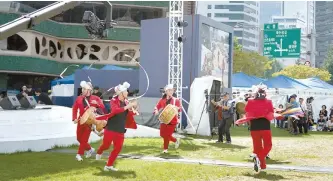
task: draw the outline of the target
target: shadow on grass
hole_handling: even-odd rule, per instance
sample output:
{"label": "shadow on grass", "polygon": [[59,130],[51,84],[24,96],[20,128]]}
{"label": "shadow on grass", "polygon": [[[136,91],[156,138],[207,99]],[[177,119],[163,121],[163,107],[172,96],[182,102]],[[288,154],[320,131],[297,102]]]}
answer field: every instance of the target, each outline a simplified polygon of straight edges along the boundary
{"label": "shadow on grass", "polygon": [[100,172],[99,173],[95,173],[92,175],[106,177],[110,177],[120,179],[124,179],[135,178],[137,177],[136,172],[132,171],[122,171],[112,172],[114,171],[105,172],[102,168],[98,167],[96,168],[99,169]]}
{"label": "shadow on grass", "polygon": [[243,174],[243,176],[250,177],[257,179],[268,180],[272,180],[277,181],[275,180],[280,180],[287,179],[281,175],[273,174],[272,173],[260,172],[259,174],[255,174],[247,173]]}
{"label": "shadow on grass", "polygon": [[[124,145],[123,150],[122,148],[121,154],[131,154],[154,155],[157,153],[161,153],[163,144],[162,140],[158,143],[160,144],[142,145],[136,144],[128,145]],[[180,151],[195,151],[206,148],[205,146],[198,145],[196,144],[192,141],[183,139],[179,148],[177,149]],[[169,144],[169,151],[175,151],[174,144]],[[112,145],[111,148],[112,150]]]}
{"label": "shadow on grass", "polygon": [[248,147],[237,145],[232,144],[218,143],[204,143],[205,145],[212,146],[219,148],[226,149],[233,151],[239,151],[240,149],[244,149],[248,148]]}
{"label": "shadow on grass", "polygon": [[161,153],[157,155],[154,156],[157,157],[167,159],[182,159],[184,158],[179,155],[168,153]]}
{"label": "shadow on grass", "polygon": [[[266,159],[266,163],[269,164],[282,164],[280,165],[285,164],[290,164],[293,162],[287,161],[282,161],[270,159]],[[253,159],[249,158],[247,159],[245,159],[245,161],[253,163]]]}

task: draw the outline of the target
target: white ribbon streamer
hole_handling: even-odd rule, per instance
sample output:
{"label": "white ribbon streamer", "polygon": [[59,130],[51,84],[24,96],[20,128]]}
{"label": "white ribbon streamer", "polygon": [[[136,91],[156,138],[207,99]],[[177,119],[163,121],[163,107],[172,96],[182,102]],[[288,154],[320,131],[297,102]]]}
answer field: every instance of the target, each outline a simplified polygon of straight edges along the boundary
{"label": "white ribbon streamer", "polygon": [[149,88],[149,77],[146,71],[140,63],[137,63],[142,69],[144,72],[146,76],[147,84],[147,86],[145,92],[141,95],[137,97],[129,99],[129,101],[136,99],[138,99],[142,97],[148,92]]}

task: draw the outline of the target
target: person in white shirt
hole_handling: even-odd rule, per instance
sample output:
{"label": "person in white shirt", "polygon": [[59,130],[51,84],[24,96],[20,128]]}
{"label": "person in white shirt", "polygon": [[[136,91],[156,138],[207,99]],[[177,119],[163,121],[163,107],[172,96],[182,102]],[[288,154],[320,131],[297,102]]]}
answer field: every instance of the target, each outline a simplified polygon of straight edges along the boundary
{"label": "person in white shirt", "polygon": [[333,114],[328,121],[327,121],[325,126],[324,131],[328,131],[332,132],[333,130]]}
{"label": "person in white shirt", "polygon": [[305,103],[303,98],[299,98],[299,104],[301,109],[304,113],[304,117],[300,117],[299,121],[298,119],[298,123],[299,133],[301,134],[303,133],[303,129],[304,129],[304,133],[307,134],[308,130],[307,114],[308,112],[306,103]]}

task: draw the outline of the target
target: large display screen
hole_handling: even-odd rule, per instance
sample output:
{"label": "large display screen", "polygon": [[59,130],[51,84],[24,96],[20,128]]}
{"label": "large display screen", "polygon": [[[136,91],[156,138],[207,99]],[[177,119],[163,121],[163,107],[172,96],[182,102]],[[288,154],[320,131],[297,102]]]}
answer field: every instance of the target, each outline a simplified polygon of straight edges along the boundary
{"label": "large display screen", "polygon": [[201,30],[200,34],[202,39],[201,52],[201,76],[215,76],[219,78],[222,78],[223,82],[223,87],[228,87],[229,83],[229,65],[230,59],[229,57],[230,37],[229,33],[215,28],[210,26],[206,24],[202,24]]}

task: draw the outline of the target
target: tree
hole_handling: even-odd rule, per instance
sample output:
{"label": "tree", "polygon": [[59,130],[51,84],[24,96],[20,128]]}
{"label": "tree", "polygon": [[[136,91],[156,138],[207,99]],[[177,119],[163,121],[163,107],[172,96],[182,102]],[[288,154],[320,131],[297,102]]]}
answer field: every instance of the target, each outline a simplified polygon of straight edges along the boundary
{"label": "tree", "polygon": [[311,67],[304,65],[291,65],[293,66],[288,66],[279,72],[274,73],[273,76],[284,75],[292,78],[299,79],[304,79],[313,77],[317,77],[321,79],[322,80],[327,81],[331,79],[331,75],[327,70]]}
{"label": "tree", "polygon": [[270,61],[272,61],[271,68],[272,66],[272,68],[268,70],[266,70],[265,75],[265,77],[263,78],[269,79],[267,78],[271,78],[273,74],[282,70],[283,68],[280,62],[274,59]]}
{"label": "tree", "polygon": [[[331,46],[329,46],[328,50],[327,55],[324,62],[324,67],[332,76],[333,74],[333,47]],[[328,82],[332,84],[333,84],[333,80],[331,78]]]}
{"label": "tree", "polygon": [[238,42],[236,38],[234,40],[233,67],[233,71],[234,73],[241,72],[251,75],[259,77],[264,77],[265,71],[269,70],[273,67],[271,67],[272,61],[271,61],[266,57],[262,56],[256,52],[248,52],[242,51],[242,47]]}

